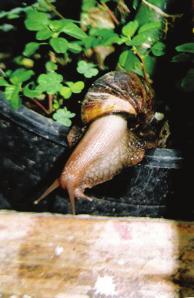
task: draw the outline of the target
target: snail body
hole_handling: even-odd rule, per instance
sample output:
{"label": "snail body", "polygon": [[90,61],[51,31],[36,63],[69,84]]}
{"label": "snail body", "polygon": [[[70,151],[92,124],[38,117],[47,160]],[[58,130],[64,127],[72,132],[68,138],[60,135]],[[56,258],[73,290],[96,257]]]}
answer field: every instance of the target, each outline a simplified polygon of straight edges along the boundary
{"label": "snail body", "polygon": [[145,123],[152,113],[152,100],[153,94],[151,89],[144,80],[139,78],[136,74],[117,71],[108,73],[96,81],[91,87],[86,95],[82,105],[82,120],[84,124],[88,125],[87,131],[70,156],[66,163],[61,175],[43,194],[36,202],[37,203],[50,193],[54,189],[59,186],[68,191],[73,213],[75,213],[75,198],[81,198],[91,200],[84,192],[86,188],[91,188],[96,185],[111,179],[125,167],[133,166],[138,163],[143,159],[145,152],[145,146],[144,142],[140,141],[133,130],[128,128],[127,116],[136,117],[142,114]]}

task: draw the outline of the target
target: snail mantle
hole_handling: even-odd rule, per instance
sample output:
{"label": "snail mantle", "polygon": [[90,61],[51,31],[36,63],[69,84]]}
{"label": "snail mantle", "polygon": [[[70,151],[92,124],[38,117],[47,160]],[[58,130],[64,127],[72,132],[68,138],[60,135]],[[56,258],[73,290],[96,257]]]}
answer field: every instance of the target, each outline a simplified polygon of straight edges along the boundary
{"label": "snail mantle", "polygon": [[[34,201],[49,184],[58,176],[69,153],[68,147],[66,143],[66,138],[68,129],[43,116],[25,107],[23,107],[16,111],[12,110],[2,98],[0,98],[0,153],[1,157],[0,162],[0,209],[13,209],[18,211],[49,212],[69,214],[68,196],[63,190],[58,189],[52,193],[38,205],[34,205]],[[138,165],[125,170],[120,174],[109,181],[85,192],[94,197],[93,201],[78,200],[76,203],[76,210],[77,214],[85,214],[113,216],[142,216],[176,218],[188,218],[193,216],[194,210],[194,206],[188,201],[185,198],[189,192],[187,169],[182,153],[174,149],[157,149],[147,150],[144,160]]]}

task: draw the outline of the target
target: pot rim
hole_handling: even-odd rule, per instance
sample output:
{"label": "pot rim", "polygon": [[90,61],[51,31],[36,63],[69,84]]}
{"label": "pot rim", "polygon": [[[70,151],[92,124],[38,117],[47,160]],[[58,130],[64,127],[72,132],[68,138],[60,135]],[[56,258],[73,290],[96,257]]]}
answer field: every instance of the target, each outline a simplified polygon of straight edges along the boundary
{"label": "pot rim", "polygon": [[[18,110],[14,110],[10,107],[9,103],[4,100],[2,94],[0,94],[0,114],[14,123],[18,125],[26,130],[55,143],[62,146],[67,147],[66,138],[69,128],[50,119],[22,105]],[[176,149],[160,148],[156,148],[147,151],[143,162],[139,165],[143,165],[148,167],[171,168],[180,168],[183,161],[183,157],[182,152]]]}
{"label": "pot rim", "polygon": [[19,109],[15,110],[10,107],[9,103],[5,101],[3,96],[0,92],[0,114],[7,118],[8,119],[12,122],[29,131],[35,134],[48,140],[50,140],[55,143],[66,147],[67,146],[66,141],[66,137],[69,130],[69,128],[54,121],[22,105]]}

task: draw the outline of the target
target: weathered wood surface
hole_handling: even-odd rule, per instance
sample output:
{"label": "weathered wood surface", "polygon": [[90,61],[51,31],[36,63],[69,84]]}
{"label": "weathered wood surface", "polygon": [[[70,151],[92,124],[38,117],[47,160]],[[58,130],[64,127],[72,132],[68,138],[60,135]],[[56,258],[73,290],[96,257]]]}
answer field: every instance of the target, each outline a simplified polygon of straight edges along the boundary
{"label": "weathered wood surface", "polygon": [[194,297],[194,223],[141,218],[106,218],[79,216],[75,217],[71,216],[9,212],[0,212],[0,297],[22,298],[65,298],[70,297],[77,298],[94,297],[159,298]]}

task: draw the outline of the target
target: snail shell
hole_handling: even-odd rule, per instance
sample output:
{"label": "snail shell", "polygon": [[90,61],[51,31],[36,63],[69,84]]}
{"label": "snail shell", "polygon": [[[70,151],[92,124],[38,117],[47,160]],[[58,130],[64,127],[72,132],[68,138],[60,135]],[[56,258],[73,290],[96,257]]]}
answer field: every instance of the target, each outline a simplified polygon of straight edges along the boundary
{"label": "snail shell", "polygon": [[128,73],[121,71],[113,71],[104,75],[95,81],[88,91],[82,104],[81,115],[83,123],[87,124],[102,116],[109,114],[118,113],[127,113],[128,115],[135,116],[142,114],[146,116],[152,111],[152,107],[153,91],[152,89],[145,80],[134,73]]}

